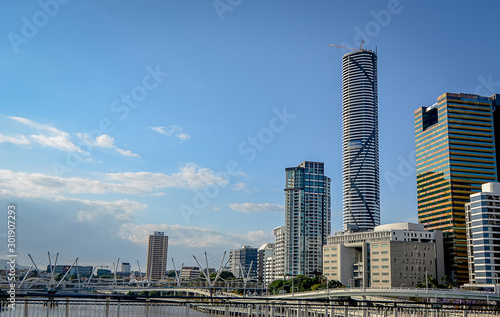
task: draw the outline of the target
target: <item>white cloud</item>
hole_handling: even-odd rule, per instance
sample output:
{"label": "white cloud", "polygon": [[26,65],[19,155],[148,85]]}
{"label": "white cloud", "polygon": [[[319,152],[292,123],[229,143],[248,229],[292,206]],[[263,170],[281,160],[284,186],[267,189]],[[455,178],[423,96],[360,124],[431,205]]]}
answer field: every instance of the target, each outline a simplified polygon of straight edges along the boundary
{"label": "white cloud", "polygon": [[63,132],[49,125],[47,125],[36,123],[28,119],[20,117],[11,117],[13,116],[9,117],[9,118],[16,121],[34,128],[38,130],[44,130],[50,132],[54,134],[58,134]]}
{"label": "white cloud", "polygon": [[[50,147],[60,150],[65,151],[84,153],[84,152],[70,140],[70,135],[66,132],[57,129],[51,126],[36,123],[28,119],[19,117],[8,117],[11,119],[33,128],[40,131],[47,132],[46,134],[33,134],[28,136],[32,141],[39,144],[43,146]],[[21,136],[21,138],[26,138],[25,136]],[[25,144],[30,144],[28,143],[22,143]]]}
{"label": "white cloud", "polygon": [[225,233],[212,228],[206,228],[161,224],[123,224],[119,232],[119,236],[124,239],[129,240],[135,243],[146,245],[150,234],[155,231],[163,231],[169,238],[169,245],[193,248],[221,247],[226,248],[239,248],[243,245],[252,245],[257,247],[267,242],[273,241],[274,237],[271,233],[267,233],[263,231],[250,231],[244,234]]}
{"label": "white cloud", "polygon": [[244,191],[246,193],[251,193],[251,192],[248,188],[246,183],[238,182],[240,183],[237,183],[233,184],[233,186],[232,190],[235,191]]}
{"label": "white cloud", "polygon": [[138,157],[139,157],[139,155],[130,151],[131,150],[126,150],[117,148],[116,151],[117,151],[121,154],[125,156]]}
{"label": "white cloud", "polygon": [[96,220],[105,216],[110,215],[117,220],[124,222],[129,222],[135,219],[137,210],[138,211],[145,209],[148,206],[135,201],[131,201],[126,199],[114,201],[91,200],[71,198],[59,196],[54,199],[56,202],[67,201],[74,203],[83,207],[78,213],[78,217],[80,222],[87,221]]}
{"label": "white cloud", "polygon": [[149,191],[160,188],[168,188],[172,187],[188,189],[201,189],[206,186],[227,184],[227,180],[219,174],[207,168],[200,167],[193,163],[189,163],[180,168],[180,172],[169,175],[158,173],[145,172],[131,173],[132,172],[107,174],[108,179],[124,183],[137,188],[142,188],[149,189]]}
{"label": "white cloud", "polygon": [[158,127],[151,127],[149,128],[156,132],[162,134],[169,135],[171,134],[169,134],[165,131],[166,127],[162,126]]}
{"label": "white cloud", "polygon": [[104,134],[97,137],[96,138],[94,145],[98,147],[105,148],[115,148],[114,142],[114,138],[106,134]]}
{"label": "white cloud", "polygon": [[169,188],[200,189],[206,186],[227,184],[227,180],[219,174],[207,168],[203,168],[191,163],[181,167],[178,173],[169,174],[145,172],[110,173],[101,175],[101,179],[89,179],[73,177],[69,178],[48,175],[37,173],[16,172],[8,170],[0,170],[0,194],[12,197],[48,197],[65,194],[102,194],[115,193],[139,195],[162,195],[160,191]]}
{"label": "white cloud", "polygon": [[177,137],[182,141],[189,139],[190,139],[190,135],[185,133],[180,133],[175,136]]}
{"label": "white cloud", "polygon": [[180,141],[184,141],[189,139],[192,137],[188,134],[183,132],[183,128],[177,126],[177,125],[173,125],[169,127],[162,126],[156,127],[151,127],[149,128],[160,134],[177,137]]}
{"label": "white cloud", "polygon": [[29,137],[35,142],[41,144],[39,145],[50,147],[64,151],[77,152],[83,153],[83,151],[69,140],[69,135],[65,134],[50,136],[44,135],[30,135]]}
{"label": "white cloud", "polygon": [[27,137],[23,135],[11,136],[7,136],[0,134],[0,143],[11,143],[17,145],[27,145],[31,144],[31,142]]}
{"label": "white cloud", "polygon": [[94,147],[103,148],[115,149],[116,151],[125,156],[138,157],[139,157],[139,155],[128,150],[123,149],[119,148],[115,145],[115,141],[114,138],[106,134],[101,135],[97,136],[95,140],[91,140],[89,136],[86,134],[80,133],[76,134],[84,141],[90,145]]}
{"label": "white cloud", "polygon": [[[84,153],[89,155],[71,141],[69,133],[59,130],[51,126],[37,123],[25,118],[17,117],[8,117],[11,119],[45,133],[37,134],[32,134],[28,136],[21,135],[13,136],[5,136],[0,134],[0,143],[10,143],[18,145],[28,145],[34,142],[46,147],[50,147],[64,151]],[[119,153],[126,156],[138,157],[139,155],[132,152],[132,151],[119,148],[114,144],[115,142],[114,138],[106,134],[97,136],[95,140],[91,140],[87,134],[81,133],[77,133],[76,135],[85,142],[94,147],[115,149]]]}
{"label": "white cloud", "polygon": [[265,212],[283,212],[284,210],[284,206],[282,205],[270,203],[254,204],[256,203],[231,203],[233,204],[229,204],[229,207],[234,210],[238,212],[246,213]]}

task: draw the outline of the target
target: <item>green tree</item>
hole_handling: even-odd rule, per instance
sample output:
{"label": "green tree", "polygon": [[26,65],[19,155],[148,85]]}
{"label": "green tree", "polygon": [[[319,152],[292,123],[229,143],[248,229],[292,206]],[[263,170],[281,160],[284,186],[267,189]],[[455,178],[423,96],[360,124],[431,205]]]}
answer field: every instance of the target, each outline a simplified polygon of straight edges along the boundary
{"label": "green tree", "polygon": [[[283,290],[287,293],[291,293],[293,287],[293,292],[300,292],[323,289],[326,289],[327,278],[323,276],[316,276],[312,278],[303,275],[299,275],[295,277],[285,280],[276,280],[272,282],[269,286],[269,290],[271,294],[281,294]],[[335,280],[328,281],[328,288],[336,288],[345,287],[339,281]]]}
{"label": "green tree", "polygon": [[307,291],[311,290],[311,286],[313,285],[313,279],[307,276],[303,275],[298,275],[293,279],[294,289],[295,287],[294,291],[301,292]]}
{"label": "green tree", "polygon": [[313,291],[324,288],[321,284],[315,284],[311,286],[311,290]]}
{"label": "green tree", "polygon": [[[236,279],[233,273],[229,271],[222,271],[219,277],[223,279],[224,280],[232,280]],[[210,273],[210,280],[213,281],[215,279],[216,275],[216,273],[212,273],[211,275]]]}
{"label": "green tree", "polygon": [[[416,288],[426,288],[426,286],[429,288],[440,288],[440,289],[449,287],[444,284],[439,283],[437,279],[432,276],[428,276],[427,280],[427,284],[425,278],[424,280],[417,283]],[[443,280],[443,279],[444,278],[440,279]]]}
{"label": "green tree", "polygon": [[335,288],[341,288],[345,286],[339,281],[337,280],[330,280],[328,283],[328,288],[332,289]]}
{"label": "green tree", "polygon": [[269,285],[269,289],[270,293],[275,295],[280,294],[283,289],[284,285],[285,285],[284,280],[280,279],[279,280],[275,280]]}
{"label": "green tree", "polygon": [[444,287],[442,288],[451,288],[456,285],[454,285],[453,281],[449,275],[444,275],[441,279],[442,284]]}

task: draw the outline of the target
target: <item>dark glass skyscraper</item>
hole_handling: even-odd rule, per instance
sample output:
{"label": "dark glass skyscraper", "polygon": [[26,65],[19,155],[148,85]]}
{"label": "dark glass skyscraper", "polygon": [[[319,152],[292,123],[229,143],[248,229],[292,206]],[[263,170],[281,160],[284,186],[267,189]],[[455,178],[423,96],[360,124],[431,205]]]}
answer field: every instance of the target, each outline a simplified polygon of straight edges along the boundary
{"label": "dark glass skyscraper", "polygon": [[443,230],[445,247],[445,271],[460,284],[469,282],[468,272],[467,249],[465,221],[465,204],[469,202],[470,194],[481,191],[481,184],[497,181],[497,169],[494,116],[496,96],[490,98],[476,95],[446,93],[438,97],[437,103],[429,107],[421,107],[415,111],[415,134],[416,150],[418,215],[419,223],[424,224],[427,230]]}
{"label": "dark glass skyscraper", "polygon": [[285,273],[294,276],[301,274],[312,277],[322,272],[322,247],[326,242],[326,238],[331,232],[331,219],[330,178],[324,175],[324,163],[306,161],[295,167],[286,168],[285,209]]}
{"label": "dark glass skyscraper", "polygon": [[343,140],[342,144],[343,160],[343,210],[344,230],[350,229],[362,231],[371,229],[380,224],[380,196],[379,163],[378,116],[377,70],[377,55],[372,51],[363,49],[343,55],[342,74],[343,103],[342,112],[342,130]]}

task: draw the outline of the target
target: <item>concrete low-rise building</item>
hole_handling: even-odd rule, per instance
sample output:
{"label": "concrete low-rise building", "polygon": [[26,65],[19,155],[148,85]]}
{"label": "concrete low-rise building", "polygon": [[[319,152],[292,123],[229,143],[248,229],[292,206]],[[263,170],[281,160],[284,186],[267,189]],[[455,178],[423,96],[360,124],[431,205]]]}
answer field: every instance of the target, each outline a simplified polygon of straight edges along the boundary
{"label": "concrete low-rise building", "polygon": [[182,280],[190,280],[197,279],[201,278],[201,270],[198,268],[200,267],[182,267],[179,278]]}
{"label": "concrete low-rise building", "polygon": [[323,248],[324,253],[323,262],[323,273],[329,280],[337,280],[346,286],[353,287],[390,288],[399,287],[415,287],[418,282],[425,281],[426,276],[432,276],[440,279],[444,274],[443,244],[442,231],[425,231],[423,225],[408,223],[398,223],[378,226],[373,231],[361,232],[342,232],[327,238],[327,244]]}

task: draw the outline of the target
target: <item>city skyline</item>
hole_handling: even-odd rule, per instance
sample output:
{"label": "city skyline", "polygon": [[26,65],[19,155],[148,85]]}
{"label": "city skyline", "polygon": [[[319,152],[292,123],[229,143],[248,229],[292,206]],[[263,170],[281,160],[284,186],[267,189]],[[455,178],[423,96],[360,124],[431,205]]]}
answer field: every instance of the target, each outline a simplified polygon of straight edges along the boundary
{"label": "city skyline", "polygon": [[[410,220],[416,223],[417,209],[414,151],[413,110],[420,106],[430,106],[442,92],[492,94],[500,88],[500,66],[496,63],[495,14],[500,5],[492,1],[479,4],[457,1],[452,7],[441,3],[405,1],[306,4],[298,1],[255,3],[244,1],[223,10],[208,2],[130,2],[84,3],[40,2],[4,4],[0,25],[4,31],[2,46],[3,105],[0,120],[1,171],[0,176],[0,200],[4,206],[15,202],[18,212],[18,250],[22,261],[30,253],[36,258],[46,257],[46,252],[58,252],[67,259],[80,258],[81,265],[110,263],[119,257],[135,266],[137,258],[145,272],[148,234],[160,230],[169,236],[169,257],[193,266],[192,256],[206,251],[215,256],[244,245],[260,246],[263,242],[274,242],[273,229],[284,223],[283,168],[305,160],[325,162],[325,174],[332,178],[332,232],[342,230],[341,149],[341,58],[347,51],[327,46],[335,44],[357,48],[363,39],[365,48],[378,51],[381,212],[381,224]],[[6,239],[6,217],[0,217],[0,246]],[[474,38],[475,46],[464,43]],[[1,250],[0,258],[5,258],[6,250]]]}

